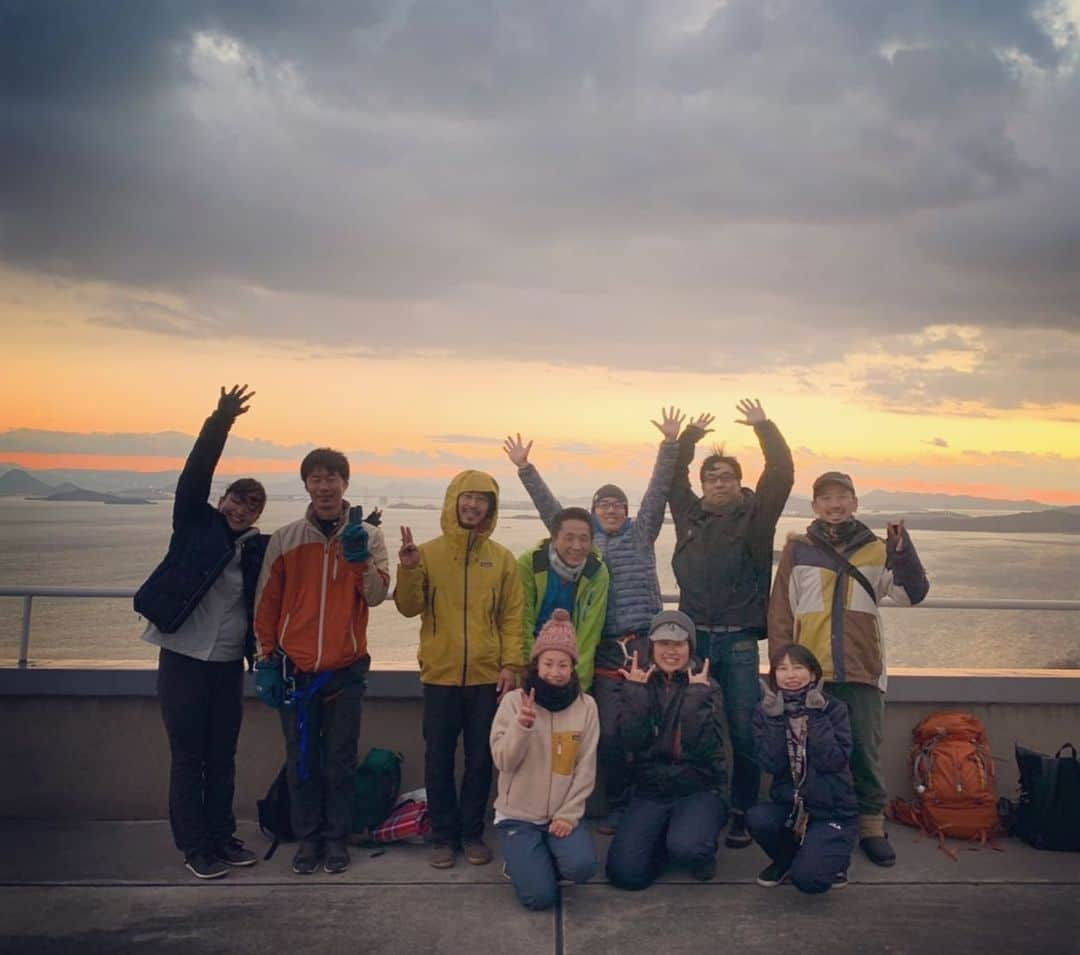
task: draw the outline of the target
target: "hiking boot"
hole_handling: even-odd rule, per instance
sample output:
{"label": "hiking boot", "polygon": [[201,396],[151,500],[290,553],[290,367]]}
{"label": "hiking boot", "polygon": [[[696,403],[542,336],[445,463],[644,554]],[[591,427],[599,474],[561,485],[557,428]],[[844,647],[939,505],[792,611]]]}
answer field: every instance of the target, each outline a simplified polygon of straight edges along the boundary
{"label": "hiking boot", "polygon": [[338,841],[328,841],[326,845],[326,853],[323,868],[326,873],[335,874],[343,872],[350,866],[350,855],[344,842]]}
{"label": "hiking boot", "polygon": [[464,854],[467,862],[473,865],[485,865],[490,863],[493,859],[493,855],[491,850],[482,839],[478,838],[465,841],[463,847]]}
{"label": "hiking boot", "polygon": [[323,852],[321,843],[310,841],[302,841],[299,846],[292,862],[292,871],[299,875],[309,875],[315,872],[322,858]]}
{"label": "hiking boot", "polygon": [[832,889],[836,890],[844,888],[849,884],[847,874],[846,872],[841,872],[836,875],[833,882]]}
{"label": "hiking boot", "polygon": [[434,843],[429,856],[429,865],[438,869],[447,869],[453,867],[456,863],[456,850],[455,846],[449,843]]}
{"label": "hiking boot", "polygon": [[756,881],[758,885],[771,888],[786,883],[790,881],[789,868],[778,864],[774,862],[768,866],[757,876]]}
{"label": "hiking boot", "polygon": [[198,879],[208,880],[220,878],[227,875],[230,867],[224,862],[211,853],[199,852],[193,852],[186,855],[185,860],[185,867]]}
{"label": "hiking boot", "polygon": [[744,848],[750,845],[753,840],[746,827],[745,812],[734,810],[731,812],[725,844],[729,848]]}
{"label": "hiking boot", "polygon": [[895,864],[896,858],[895,853],[888,840],[887,836],[868,836],[860,839],[860,847],[864,853],[874,864],[885,867],[889,867]]}
{"label": "hiking boot", "polygon": [[257,858],[255,853],[245,848],[242,840],[231,838],[215,848],[215,856],[230,867],[246,867],[256,864]]}
{"label": "hiking boot", "polygon": [[691,867],[690,872],[691,876],[696,880],[704,882],[711,881],[715,875],[717,867],[715,856],[707,860],[697,863]]}
{"label": "hiking boot", "polygon": [[606,817],[596,823],[595,829],[598,834],[607,835],[614,835],[623,816],[624,811],[623,807],[616,807],[611,810]]}

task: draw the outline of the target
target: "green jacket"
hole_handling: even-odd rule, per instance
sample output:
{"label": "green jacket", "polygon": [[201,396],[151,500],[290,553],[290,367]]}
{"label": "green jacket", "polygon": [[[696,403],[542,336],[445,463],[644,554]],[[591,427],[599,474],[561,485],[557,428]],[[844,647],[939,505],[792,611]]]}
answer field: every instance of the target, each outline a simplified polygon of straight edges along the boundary
{"label": "green jacket", "polygon": [[[609,573],[598,552],[594,550],[587,558],[585,568],[578,582],[571,617],[577,636],[579,658],[576,668],[583,690],[589,690],[593,681],[595,655],[600,639],[605,618],[610,578]],[[517,561],[524,592],[524,609],[523,632],[526,660],[531,655],[537,618],[546,592],[550,567],[548,550],[550,539],[544,539],[533,549],[522,554]]]}

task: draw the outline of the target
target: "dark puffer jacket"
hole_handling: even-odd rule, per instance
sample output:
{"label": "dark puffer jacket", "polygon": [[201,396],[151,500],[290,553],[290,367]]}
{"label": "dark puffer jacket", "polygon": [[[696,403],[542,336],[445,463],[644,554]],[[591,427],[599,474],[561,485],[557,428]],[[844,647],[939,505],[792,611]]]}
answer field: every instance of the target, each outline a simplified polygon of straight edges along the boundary
{"label": "dark puffer jacket", "polygon": [[633,756],[636,791],[643,794],[675,797],[713,790],[727,799],[727,775],[723,739],[725,734],[722,695],[719,687],[713,680],[708,684],[690,684],[685,671],[670,678],[657,669],[646,684],[623,679],[618,688],[616,708],[619,738],[625,750]]}
{"label": "dark puffer jacket", "polygon": [[740,627],[757,631],[764,638],[772,564],[773,539],[778,521],[793,486],[794,470],[791,452],[776,425],[769,420],[754,426],[766,463],[755,492],[743,487],[740,499],[723,514],[706,510],[690,485],[689,466],[694,457],[695,445],[706,433],[693,425],[686,428],[679,440],[679,453],[669,498],[677,539],[672,564],[680,589],[679,609],[688,615],[698,627]]}
{"label": "dark puffer jacket", "polygon": [[[134,609],[165,634],[174,633],[184,622],[234,557],[237,535],[230,530],[223,514],[208,502],[213,474],[222,453],[233,419],[216,410],[204,423],[177,483],[172,520],[173,531],[166,556],[135,594]],[[254,650],[254,636],[252,627],[254,595],[269,536],[257,533],[241,541],[241,562],[245,606],[248,622],[244,656],[251,660]]]}
{"label": "dark puffer jacket", "polygon": [[[852,747],[852,739],[847,705],[828,696],[825,709],[805,709],[808,719],[806,765],[806,778],[803,788],[803,801],[812,819],[822,820],[848,818],[858,816],[858,804],[849,763]],[[787,747],[787,716],[766,716],[759,704],[754,713],[753,726],[757,762],[762,769],[774,776],[769,794],[773,802],[788,806],[794,802],[794,789]]]}

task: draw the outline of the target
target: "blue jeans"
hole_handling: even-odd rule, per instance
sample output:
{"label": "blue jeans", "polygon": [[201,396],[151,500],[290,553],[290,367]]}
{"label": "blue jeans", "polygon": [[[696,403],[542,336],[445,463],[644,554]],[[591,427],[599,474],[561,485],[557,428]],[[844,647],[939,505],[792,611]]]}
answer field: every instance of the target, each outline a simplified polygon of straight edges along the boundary
{"label": "blue jeans", "polygon": [[502,840],[502,849],[507,871],[519,900],[526,907],[533,910],[552,909],[558,898],[558,879],[569,879],[576,883],[587,882],[595,873],[598,865],[594,844],[586,826],[579,823],[568,837],[558,838],[549,834],[547,825],[517,820],[503,820],[496,826]]}
{"label": "blue jeans", "polygon": [[701,660],[709,658],[712,676],[722,688],[725,714],[733,752],[731,805],[733,810],[744,812],[758,802],[761,774],[756,760],[752,724],[753,714],[760,697],[758,640],[752,631],[737,631],[715,635],[698,629],[696,655]]}
{"label": "blue jeans", "polygon": [[700,792],[678,797],[635,795],[627,808],[608,851],[606,868],[609,881],[617,887],[640,891],[652,884],[669,862],[691,868],[710,862],[716,855],[719,832],[726,820],[723,797],[713,792]]}
{"label": "blue jeans", "polygon": [[822,893],[831,888],[837,875],[846,872],[857,837],[857,822],[855,817],[832,820],[810,820],[803,843],[799,845],[786,823],[791,807],[771,802],[754,806],[747,814],[747,822],[750,833],[770,858],[782,869],[789,871],[793,884],[800,890],[807,893]]}

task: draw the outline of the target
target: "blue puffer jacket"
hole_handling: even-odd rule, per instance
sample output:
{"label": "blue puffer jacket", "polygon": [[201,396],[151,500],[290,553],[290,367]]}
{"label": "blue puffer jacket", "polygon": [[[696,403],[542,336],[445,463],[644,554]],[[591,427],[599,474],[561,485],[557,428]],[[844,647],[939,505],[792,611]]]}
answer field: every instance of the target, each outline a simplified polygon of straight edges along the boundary
{"label": "blue puffer jacket", "polygon": [[[812,818],[822,820],[847,818],[858,816],[858,806],[849,762],[852,749],[852,738],[847,705],[828,696],[825,709],[805,709],[808,718],[806,764],[806,780],[803,787],[803,801]],[[794,789],[787,747],[787,716],[766,716],[759,704],[754,713],[753,724],[756,758],[761,768],[773,776],[770,794],[771,801],[790,807],[794,800]]]}
{"label": "blue puffer jacket", "polygon": [[[620,529],[613,534],[604,532],[594,517],[594,544],[608,568],[611,578],[603,637],[616,637],[631,633],[645,633],[653,616],[662,610],[661,593],[656,569],[655,542],[662,527],[668,494],[679,450],[678,442],[661,442],[652,476],[635,518],[628,518]],[[541,477],[534,465],[530,464],[517,472],[547,529],[562,507]]]}
{"label": "blue puffer jacket", "polygon": [[[208,502],[213,474],[222,453],[233,418],[215,411],[204,424],[177,483],[173,512],[173,531],[166,556],[135,594],[134,609],[166,634],[173,633],[182,625],[234,556],[237,536],[229,529],[225,516]],[[254,636],[251,624],[256,586],[269,535],[256,534],[241,543],[241,562],[248,627],[245,643],[245,655],[250,661],[254,651]]]}

